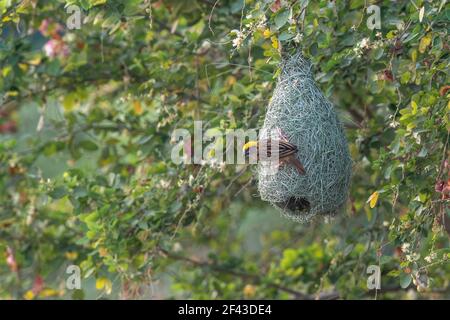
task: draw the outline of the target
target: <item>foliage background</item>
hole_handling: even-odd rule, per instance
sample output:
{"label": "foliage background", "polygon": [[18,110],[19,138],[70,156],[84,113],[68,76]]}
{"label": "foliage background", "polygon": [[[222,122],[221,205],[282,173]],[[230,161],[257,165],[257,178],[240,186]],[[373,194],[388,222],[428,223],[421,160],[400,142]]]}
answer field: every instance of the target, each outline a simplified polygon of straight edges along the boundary
{"label": "foliage background", "polygon": [[[445,1],[347,1],[209,0],[179,1],[113,0],[27,1],[0,0],[1,25],[0,60],[0,295],[1,299],[82,298],[272,298],[276,299],[385,298],[449,298],[449,181],[448,144],[450,127],[448,26],[450,7]],[[275,83],[281,52],[288,54],[300,49],[312,61],[318,85],[334,104],[345,126],[354,163],[351,196],[343,213],[331,222],[317,221],[309,225],[296,224],[280,217],[276,211],[258,199],[251,169],[206,159],[203,165],[174,165],[170,160],[172,130],[179,128],[193,129],[193,120],[204,120],[205,129],[259,128]],[[66,266],[73,264],[82,266],[82,290],[66,290]],[[68,30],[66,6],[74,3],[84,10],[81,30]],[[367,265],[381,266],[381,291],[367,290]],[[381,7],[381,29],[370,30],[366,24],[371,3]]]}

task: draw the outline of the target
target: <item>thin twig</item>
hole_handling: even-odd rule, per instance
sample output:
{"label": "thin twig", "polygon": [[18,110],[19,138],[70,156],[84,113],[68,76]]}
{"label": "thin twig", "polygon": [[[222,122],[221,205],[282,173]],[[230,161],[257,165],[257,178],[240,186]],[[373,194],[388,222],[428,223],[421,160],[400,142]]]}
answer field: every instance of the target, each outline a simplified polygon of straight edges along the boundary
{"label": "thin twig", "polygon": [[201,261],[197,260],[187,257],[171,253],[164,249],[160,248],[159,247],[159,251],[165,256],[171,259],[176,260],[183,261],[195,266],[202,268],[207,268],[215,272],[228,274],[246,280],[251,281],[255,283],[266,285],[275,289],[288,293],[292,295],[297,299],[302,300],[314,300],[318,298],[321,300],[338,299],[340,295],[336,292],[330,292],[322,293],[317,297],[313,295],[308,294],[271,282],[267,282],[263,277],[253,274],[237,271],[222,267],[218,265],[205,261]]}
{"label": "thin twig", "polygon": [[215,34],[211,27],[211,21],[213,13],[213,12],[216,6],[220,0],[216,0],[211,10],[208,20],[208,26],[212,34],[215,35]]}

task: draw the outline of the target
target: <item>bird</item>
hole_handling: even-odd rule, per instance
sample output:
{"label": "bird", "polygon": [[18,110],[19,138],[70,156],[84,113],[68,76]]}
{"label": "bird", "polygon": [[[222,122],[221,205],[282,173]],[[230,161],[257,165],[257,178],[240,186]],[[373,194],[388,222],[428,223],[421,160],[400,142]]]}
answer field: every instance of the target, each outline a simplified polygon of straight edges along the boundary
{"label": "bird", "polygon": [[298,149],[295,145],[291,143],[282,135],[280,135],[280,139],[273,141],[270,138],[266,139],[261,139],[257,141],[252,140],[244,144],[243,149],[244,154],[247,158],[250,156],[251,150],[254,150],[258,160],[265,161],[270,160],[269,158],[277,154],[272,152],[272,144],[278,145],[278,150],[274,150],[278,153],[279,165],[290,164],[296,167],[297,170],[300,175],[305,175],[306,171],[304,167],[300,161],[296,156]]}

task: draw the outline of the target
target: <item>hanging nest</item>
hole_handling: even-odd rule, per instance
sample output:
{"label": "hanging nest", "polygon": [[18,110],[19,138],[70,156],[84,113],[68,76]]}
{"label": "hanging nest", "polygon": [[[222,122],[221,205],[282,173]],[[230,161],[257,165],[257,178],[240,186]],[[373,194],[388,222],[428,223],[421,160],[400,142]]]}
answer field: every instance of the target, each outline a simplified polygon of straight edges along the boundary
{"label": "hanging nest", "polygon": [[261,133],[261,138],[278,138],[276,133],[281,132],[290,142],[298,147],[297,157],[306,169],[306,175],[300,175],[294,166],[285,165],[274,171],[272,167],[259,161],[258,170],[258,189],[262,200],[269,202],[280,210],[286,216],[300,222],[306,222],[319,215],[326,216],[334,215],[344,204],[347,198],[352,164],[342,126],[331,104],[315,84],[311,70],[311,64],[299,54],[284,59],[279,78],[267,111]]}

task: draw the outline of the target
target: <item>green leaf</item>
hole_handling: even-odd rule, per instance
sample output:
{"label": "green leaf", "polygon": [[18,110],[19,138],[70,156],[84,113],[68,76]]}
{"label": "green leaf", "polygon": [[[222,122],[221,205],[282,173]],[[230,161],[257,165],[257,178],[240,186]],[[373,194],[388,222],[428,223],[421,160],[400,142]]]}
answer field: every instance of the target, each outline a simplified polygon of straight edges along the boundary
{"label": "green leaf", "polygon": [[374,50],[373,51],[372,55],[375,60],[378,60],[383,56],[384,52],[384,48],[380,47],[379,47]]}
{"label": "green leaf", "polygon": [[85,187],[79,186],[80,187],[76,187],[73,192],[73,195],[77,198],[85,197],[88,193]]}
{"label": "green leaf", "polygon": [[82,10],[87,10],[91,8],[92,5],[89,0],[79,0],[79,2],[81,6],[84,9]]}
{"label": "green leaf", "polygon": [[43,148],[43,154],[46,156],[50,156],[62,150],[66,147],[66,144],[64,142],[60,141],[51,141],[53,142],[48,142]]}
{"label": "green leaf", "polygon": [[245,0],[235,0],[231,5],[230,10],[232,14],[237,13],[241,11],[244,8],[245,4]]}
{"label": "green leaf", "polygon": [[246,93],[246,89],[244,85],[238,82],[237,82],[233,84],[233,93],[237,95],[238,96],[244,96]]}
{"label": "green leaf", "polygon": [[85,296],[84,291],[81,289],[75,289],[72,293],[71,298],[74,300],[84,300]]}
{"label": "green leaf", "polygon": [[294,36],[294,34],[288,32],[284,32],[280,34],[278,38],[281,41],[286,41],[293,38]]}
{"label": "green leaf", "polygon": [[93,142],[89,140],[84,140],[78,143],[78,145],[82,148],[89,151],[94,151],[98,149],[98,146]]}
{"label": "green leaf", "polygon": [[152,174],[159,174],[163,173],[167,171],[167,167],[165,163],[163,162],[159,162],[157,163],[156,163],[149,168],[149,173]]}
{"label": "green leaf", "polygon": [[401,288],[405,289],[411,284],[412,280],[412,278],[410,274],[402,273],[400,275],[400,284]]}
{"label": "green leaf", "polygon": [[419,152],[418,157],[419,157],[423,158],[427,156],[428,152],[427,148],[426,147],[422,147],[421,151]]}
{"label": "green leaf", "polygon": [[383,265],[391,262],[392,260],[393,262],[393,258],[392,256],[384,255],[382,256],[381,256],[380,260],[380,264]]}
{"label": "green leaf", "polygon": [[397,30],[393,30],[389,31],[386,35],[387,40],[388,39],[392,39],[396,36],[397,32]]}
{"label": "green leaf", "polygon": [[274,21],[276,26],[278,30],[279,29],[284,26],[287,22],[289,18],[290,14],[290,11],[285,9],[285,10],[280,11],[275,17]]}
{"label": "green leaf", "polygon": [[60,199],[64,197],[67,193],[67,189],[64,187],[58,187],[48,193],[50,197],[52,197],[54,199]]}
{"label": "green leaf", "polygon": [[344,257],[349,255],[353,250],[354,246],[354,244],[351,244],[347,245],[343,253]]}
{"label": "green leaf", "polygon": [[387,276],[392,277],[399,277],[401,272],[401,270],[395,269],[393,270],[391,270],[387,275]]}

